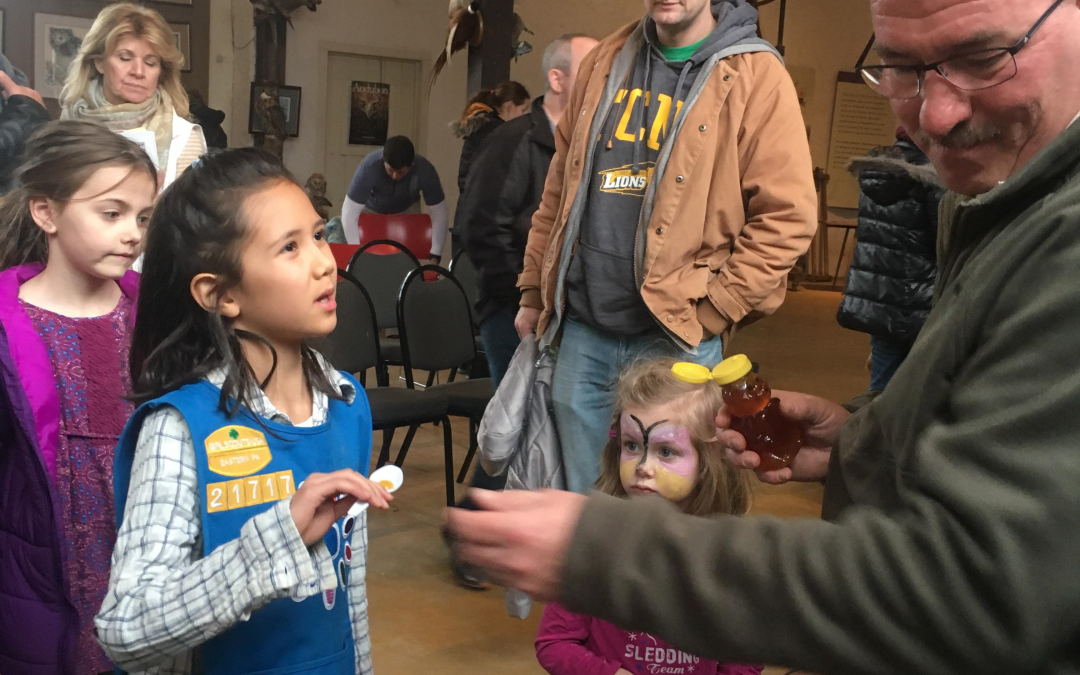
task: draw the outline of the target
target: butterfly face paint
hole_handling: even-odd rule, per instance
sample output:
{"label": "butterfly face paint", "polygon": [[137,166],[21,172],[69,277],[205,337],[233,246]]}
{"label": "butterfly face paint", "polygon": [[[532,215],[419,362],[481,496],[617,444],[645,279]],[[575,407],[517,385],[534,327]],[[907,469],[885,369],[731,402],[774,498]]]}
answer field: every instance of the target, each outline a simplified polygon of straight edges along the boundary
{"label": "butterfly face paint", "polygon": [[670,423],[668,419],[653,420],[657,415],[646,415],[644,411],[624,411],[620,421],[621,443],[620,476],[623,487],[631,495],[657,494],[670,501],[679,502],[689,496],[697,482],[698,457],[690,438],[689,430],[683,425]]}

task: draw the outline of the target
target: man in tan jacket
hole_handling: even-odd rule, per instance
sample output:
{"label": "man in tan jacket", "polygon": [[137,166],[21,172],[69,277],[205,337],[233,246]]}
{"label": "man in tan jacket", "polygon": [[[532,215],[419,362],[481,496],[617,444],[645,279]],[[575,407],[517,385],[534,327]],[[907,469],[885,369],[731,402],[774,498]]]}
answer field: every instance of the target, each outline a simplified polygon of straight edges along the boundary
{"label": "man in tan jacket", "polygon": [[605,39],[583,62],[572,100],[555,133],[557,151],[548,176],[543,201],[534,219],[518,284],[523,296],[515,327],[522,336],[534,331],[546,346],[562,331],[552,395],[570,490],[587,492],[599,474],[599,457],[611,423],[614,385],[620,371],[636,358],[676,354],[711,367],[722,358],[722,340],[748,315],[772,313],[783,301],[788,271],[808,247],[816,226],[816,200],[809,149],[795,89],[775,49],[756,35],[757,11],[745,0],[644,0],[649,16]]}

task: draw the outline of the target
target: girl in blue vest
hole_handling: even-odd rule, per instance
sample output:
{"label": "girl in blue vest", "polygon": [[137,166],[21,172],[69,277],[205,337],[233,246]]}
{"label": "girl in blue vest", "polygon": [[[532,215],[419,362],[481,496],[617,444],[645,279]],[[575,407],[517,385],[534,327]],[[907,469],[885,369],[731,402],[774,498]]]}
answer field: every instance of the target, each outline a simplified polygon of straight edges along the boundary
{"label": "girl in blue vest", "polygon": [[390,494],[366,479],[372,438],[371,416],[364,391],[353,377],[334,371],[306,342],[335,328],[336,265],[324,237],[324,224],[297,183],[278,161],[259,150],[248,148],[207,154],[162,195],[150,224],[130,362],[134,394],[140,405],[127,425],[116,452],[115,483],[119,528],[108,594],[95,623],[104,651],[127,671],[155,673],[352,675],[371,672],[365,587],[366,519],[348,512],[357,501],[386,509]]}

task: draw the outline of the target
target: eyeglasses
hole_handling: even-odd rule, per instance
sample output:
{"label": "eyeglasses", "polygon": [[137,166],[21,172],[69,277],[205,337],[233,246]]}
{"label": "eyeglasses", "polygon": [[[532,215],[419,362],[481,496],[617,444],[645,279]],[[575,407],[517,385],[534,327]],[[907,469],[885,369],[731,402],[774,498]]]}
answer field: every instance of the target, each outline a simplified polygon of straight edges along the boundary
{"label": "eyeglasses", "polygon": [[910,99],[920,95],[925,74],[930,71],[936,72],[957,88],[968,91],[978,91],[999,85],[1013,78],[1017,72],[1015,55],[1029,43],[1033,35],[1064,0],[1056,0],[1021,39],[1010,47],[984,50],[924,65],[862,65],[865,56],[859,60],[856,70],[872,90],[890,99]]}

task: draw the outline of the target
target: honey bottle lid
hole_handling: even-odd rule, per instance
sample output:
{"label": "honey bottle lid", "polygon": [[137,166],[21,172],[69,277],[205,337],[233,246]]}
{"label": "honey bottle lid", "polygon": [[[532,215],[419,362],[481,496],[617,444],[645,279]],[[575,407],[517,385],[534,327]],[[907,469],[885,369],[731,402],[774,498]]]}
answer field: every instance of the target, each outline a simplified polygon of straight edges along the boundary
{"label": "honey bottle lid", "polygon": [[730,384],[744,377],[752,371],[752,363],[746,355],[742,354],[736,354],[724,360],[714,367],[712,371],[712,377],[717,384],[722,385]]}

